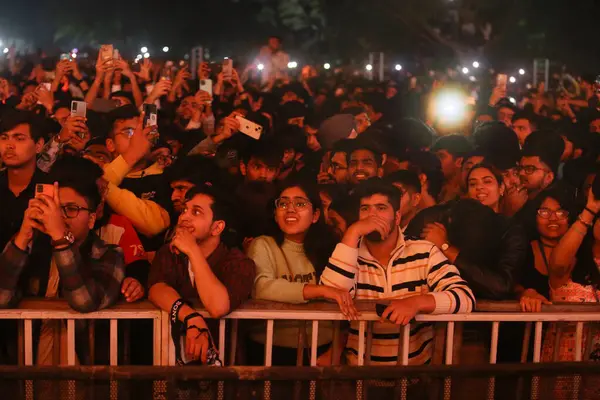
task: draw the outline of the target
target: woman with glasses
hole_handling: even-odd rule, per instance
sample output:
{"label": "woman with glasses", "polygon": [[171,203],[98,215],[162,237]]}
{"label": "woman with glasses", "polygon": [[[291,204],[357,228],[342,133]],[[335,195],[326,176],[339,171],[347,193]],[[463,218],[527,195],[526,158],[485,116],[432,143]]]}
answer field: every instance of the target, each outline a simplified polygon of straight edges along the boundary
{"label": "woman with glasses", "polygon": [[549,274],[549,261],[554,250],[562,237],[568,230],[574,214],[571,210],[574,200],[569,190],[563,186],[558,185],[541,193],[536,200],[536,213],[531,225],[536,227],[536,237],[531,243],[531,257],[522,275],[521,283],[516,290],[523,312],[541,312],[541,304],[549,304],[550,293]]}
{"label": "woman with glasses", "polygon": [[[342,312],[349,319],[357,317],[351,296],[348,292],[329,287],[317,285],[321,274],[335,245],[336,240],[323,221],[321,201],[317,190],[307,184],[299,182],[292,182],[283,185],[274,203],[274,220],[276,226],[271,236],[262,236],[255,239],[248,248],[247,254],[255,262],[257,274],[255,280],[253,294],[254,299],[300,304],[315,299],[327,299],[338,303]],[[276,321],[273,339],[273,365],[296,365],[298,338],[306,325],[293,321]],[[265,323],[260,323],[251,330],[248,353],[251,363],[262,365],[265,339]],[[318,354],[327,354],[332,340],[332,328],[330,323],[321,323],[319,327]],[[310,329],[306,329],[308,337],[310,337]]]}

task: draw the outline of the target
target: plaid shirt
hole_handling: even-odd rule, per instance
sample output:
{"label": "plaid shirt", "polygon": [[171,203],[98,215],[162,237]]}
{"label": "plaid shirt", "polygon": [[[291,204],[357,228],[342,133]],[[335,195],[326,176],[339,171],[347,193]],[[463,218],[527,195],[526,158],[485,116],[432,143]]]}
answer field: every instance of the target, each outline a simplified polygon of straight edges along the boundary
{"label": "plaid shirt", "polygon": [[35,242],[31,252],[21,251],[11,240],[0,255],[0,308],[15,307],[22,296],[45,296],[51,260],[53,258],[58,270],[60,280],[59,286],[61,297],[65,298],[73,309],[80,312],[91,312],[114,305],[119,300],[121,283],[124,278],[124,258],[120,248],[105,243],[95,233],[90,232],[89,236],[81,246],[73,246],[60,251],[53,251],[41,243]]}

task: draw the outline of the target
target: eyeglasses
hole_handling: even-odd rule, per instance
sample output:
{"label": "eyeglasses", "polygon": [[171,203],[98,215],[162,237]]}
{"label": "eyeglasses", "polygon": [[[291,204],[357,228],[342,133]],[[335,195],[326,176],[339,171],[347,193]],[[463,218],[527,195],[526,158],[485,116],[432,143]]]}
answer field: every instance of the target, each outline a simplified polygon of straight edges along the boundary
{"label": "eyeglasses", "polygon": [[93,210],[75,205],[64,205],[66,206],[61,206],[61,209],[64,217],[68,219],[72,219],[77,217],[82,210],[85,211],[92,212]]}
{"label": "eyeglasses", "polygon": [[547,172],[548,172],[548,170],[531,165],[528,165],[524,166],[518,166],[516,167],[519,172],[522,171],[524,171],[526,175],[531,175],[537,171],[540,170]]}
{"label": "eyeglasses", "polygon": [[126,128],[116,134],[119,135],[123,135],[129,138],[131,138],[135,132],[133,128]]}
{"label": "eyeglasses", "polygon": [[286,210],[293,206],[295,210],[302,210],[307,208],[312,204],[309,200],[305,198],[298,197],[293,199],[287,198],[279,198],[275,200],[275,205],[277,209],[282,210]]}
{"label": "eyeglasses", "polygon": [[348,168],[343,166],[339,164],[334,162],[335,163],[331,163],[330,165],[333,172],[345,170],[349,169]]}
{"label": "eyeglasses", "polygon": [[177,160],[177,158],[176,156],[168,155],[159,155],[156,160],[160,165],[165,165],[169,164],[169,165],[173,162]]}
{"label": "eyeglasses", "polygon": [[537,210],[537,215],[544,219],[550,219],[553,215],[558,219],[560,220],[568,218],[569,214],[569,212],[565,210],[561,209],[557,210],[556,211],[545,208],[541,208]]}

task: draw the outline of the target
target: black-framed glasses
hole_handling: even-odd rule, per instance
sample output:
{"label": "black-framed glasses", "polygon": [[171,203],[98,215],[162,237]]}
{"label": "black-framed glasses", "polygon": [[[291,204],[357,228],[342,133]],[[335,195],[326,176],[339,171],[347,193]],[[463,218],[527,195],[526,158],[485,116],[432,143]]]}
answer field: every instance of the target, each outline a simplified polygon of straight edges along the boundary
{"label": "black-framed glasses", "polygon": [[547,172],[547,170],[543,168],[539,168],[535,166],[531,165],[527,165],[525,166],[518,166],[517,168],[519,172],[522,171],[524,171],[526,175],[531,175],[535,173],[536,171],[541,170]]}
{"label": "black-framed glasses", "polygon": [[537,210],[537,215],[545,219],[550,219],[553,215],[558,219],[560,220],[567,219],[570,213],[566,210],[561,209],[557,210],[552,210],[545,208],[541,208]]}
{"label": "black-framed glasses", "polygon": [[308,199],[301,197],[288,198],[284,197],[285,198],[279,198],[275,200],[275,204],[276,208],[282,210],[286,210],[293,206],[297,210],[302,210],[308,208],[312,203]]}
{"label": "black-framed glasses", "polygon": [[84,211],[93,212],[93,210],[83,207],[81,207],[77,205],[70,204],[68,205],[61,206],[61,209],[64,217],[68,219],[72,219],[77,217],[82,210]]}

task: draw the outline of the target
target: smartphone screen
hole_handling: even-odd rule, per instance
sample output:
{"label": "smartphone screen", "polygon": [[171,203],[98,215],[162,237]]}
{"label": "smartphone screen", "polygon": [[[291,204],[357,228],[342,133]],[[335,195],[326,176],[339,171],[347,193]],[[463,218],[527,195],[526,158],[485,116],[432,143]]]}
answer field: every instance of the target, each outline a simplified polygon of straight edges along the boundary
{"label": "smartphone screen", "polygon": [[496,81],[497,86],[502,88],[506,89],[508,78],[506,74],[498,74],[497,77],[497,83]]}
{"label": "smartphone screen", "polygon": [[232,77],[232,60],[230,59],[225,59],[223,62],[222,67],[223,75],[225,80],[230,80]]}

